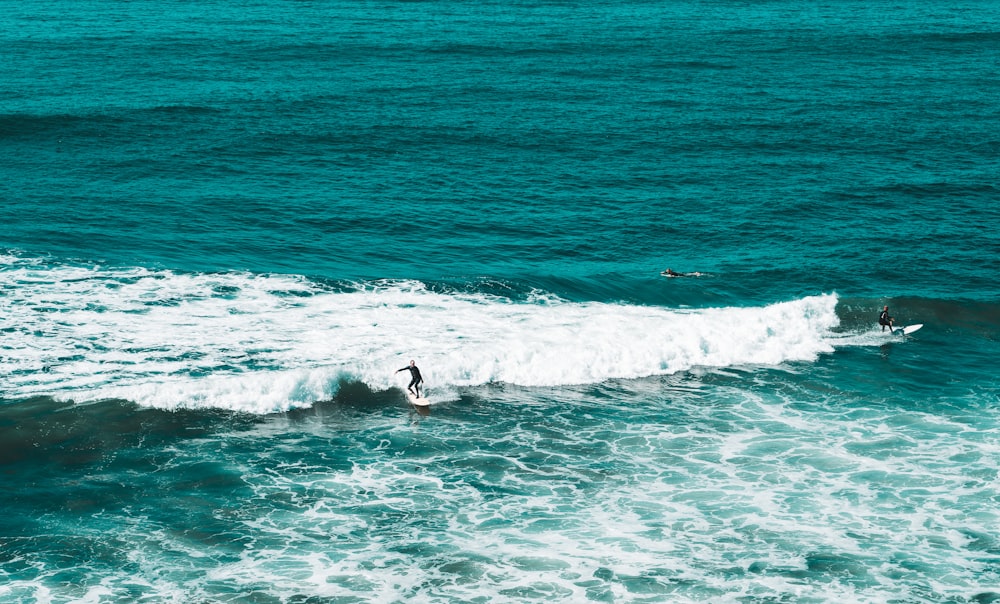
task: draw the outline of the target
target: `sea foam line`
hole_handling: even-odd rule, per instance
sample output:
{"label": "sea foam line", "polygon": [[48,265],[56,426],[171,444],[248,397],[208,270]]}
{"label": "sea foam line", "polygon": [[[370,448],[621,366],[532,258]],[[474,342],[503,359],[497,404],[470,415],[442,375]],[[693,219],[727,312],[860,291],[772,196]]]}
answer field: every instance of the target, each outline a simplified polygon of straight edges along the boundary
{"label": "sea foam line", "polygon": [[282,410],[331,398],[342,380],[359,381],[378,391],[406,384],[392,372],[416,358],[429,387],[443,390],[499,382],[528,386],[556,386],[668,374],[699,367],[775,365],[790,361],[809,361],[833,349],[837,296],[826,294],[757,307],[685,310],[614,303],[570,302],[548,295],[524,302],[478,293],[441,293],[412,281],[365,283],[347,291],[334,291],[300,276],[237,274],[182,274],[165,271],[68,267],[47,268],[21,265],[0,271],[0,311],[6,319],[0,366],[10,398],[44,395],[79,401],[120,398],[155,407],[216,407],[262,412]]}

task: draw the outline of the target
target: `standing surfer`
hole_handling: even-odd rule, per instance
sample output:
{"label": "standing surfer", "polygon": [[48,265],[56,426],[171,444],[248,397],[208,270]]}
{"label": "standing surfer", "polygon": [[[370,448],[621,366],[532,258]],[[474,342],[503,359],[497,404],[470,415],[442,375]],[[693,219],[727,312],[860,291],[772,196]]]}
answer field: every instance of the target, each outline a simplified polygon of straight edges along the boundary
{"label": "standing surfer", "polygon": [[416,366],[414,360],[411,360],[408,366],[399,369],[394,373],[398,373],[405,370],[409,370],[411,374],[411,381],[407,388],[409,392],[413,394],[418,398],[420,398],[420,394],[419,387],[423,380],[419,370]]}
{"label": "standing surfer", "polygon": [[894,319],[889,316],[889,308],[886,304],[879,316],[878,322],[882,327],[883,333],[888,325],[891,334],[893,331],[892,325]]}

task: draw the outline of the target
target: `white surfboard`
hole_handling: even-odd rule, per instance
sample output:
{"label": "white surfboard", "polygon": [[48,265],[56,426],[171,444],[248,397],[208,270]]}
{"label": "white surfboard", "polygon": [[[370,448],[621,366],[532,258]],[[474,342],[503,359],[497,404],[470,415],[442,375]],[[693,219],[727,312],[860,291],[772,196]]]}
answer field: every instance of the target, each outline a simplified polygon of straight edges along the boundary
{"label": "white surfboard", "polygon": [[408,391],[406,393],[407,397],[412,404],[419,407],[426,407],[430,405],[430,401],[425,396],[417,397],[413,394]]}
{"label": "white surfboard", "polygon": [[916,331],[923,327],[923,324],[915,324],[899,328],[895,330],[897,333],[901,331],[903,335],[907,335]]}

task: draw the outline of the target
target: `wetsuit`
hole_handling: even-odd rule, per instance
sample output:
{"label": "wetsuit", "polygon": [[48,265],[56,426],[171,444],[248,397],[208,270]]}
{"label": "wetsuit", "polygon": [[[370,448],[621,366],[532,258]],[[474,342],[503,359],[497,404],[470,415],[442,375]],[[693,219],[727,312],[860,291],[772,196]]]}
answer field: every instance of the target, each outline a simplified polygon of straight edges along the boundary
{"label": "wetsuit", "polygon": [[884,331],[886,326],[890,327],[890,331],[892,331],[891,317],[889,317],[889,310],[884,310],[880,313],[878,322],[883,327],[882,331]]}
{"label": "wetsuit", "polygon": [[420,397],[419,385],[423,382],[422,377],[418,368],[415,366],[407,366],[398,370],[397,373],[400,371],[407,370],[411,372],[411,381],[407,388],[411,393],[415,389],[415,393],[418,398]]}

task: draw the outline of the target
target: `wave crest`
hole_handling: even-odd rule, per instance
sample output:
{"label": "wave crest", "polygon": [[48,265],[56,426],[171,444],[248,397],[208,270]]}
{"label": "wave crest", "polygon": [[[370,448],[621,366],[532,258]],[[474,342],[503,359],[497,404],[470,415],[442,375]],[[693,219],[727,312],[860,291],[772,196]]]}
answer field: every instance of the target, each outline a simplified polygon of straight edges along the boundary
{"label": "wave crest", "polygon": [[773,365],[788,361],[807,361],[833,349],[837,296],[829,294],[749,308],[676,309],[622,304],[569,302],[552,295],[517,301],[486,293],[432,291],[417,281],[363,283],[340,292],[298,276],[238,274],[188,274],[147,270],[15,265],[0,271],[0,287],[13,294],[0,299],[0,311],[9,320],[0,368],[11,384],[5,388],[11,398],[45,395],[80,401],[120,398],[159,408],[212,407],[263,413],[284,410],[332,398],[343,380],[360,382],[377,391],[406,385],[402,375],[392,373],[413,358],[421,368],[428,387],[443,390],[499,382],[528,386],[556,386],[667,374],[699,367]]}

